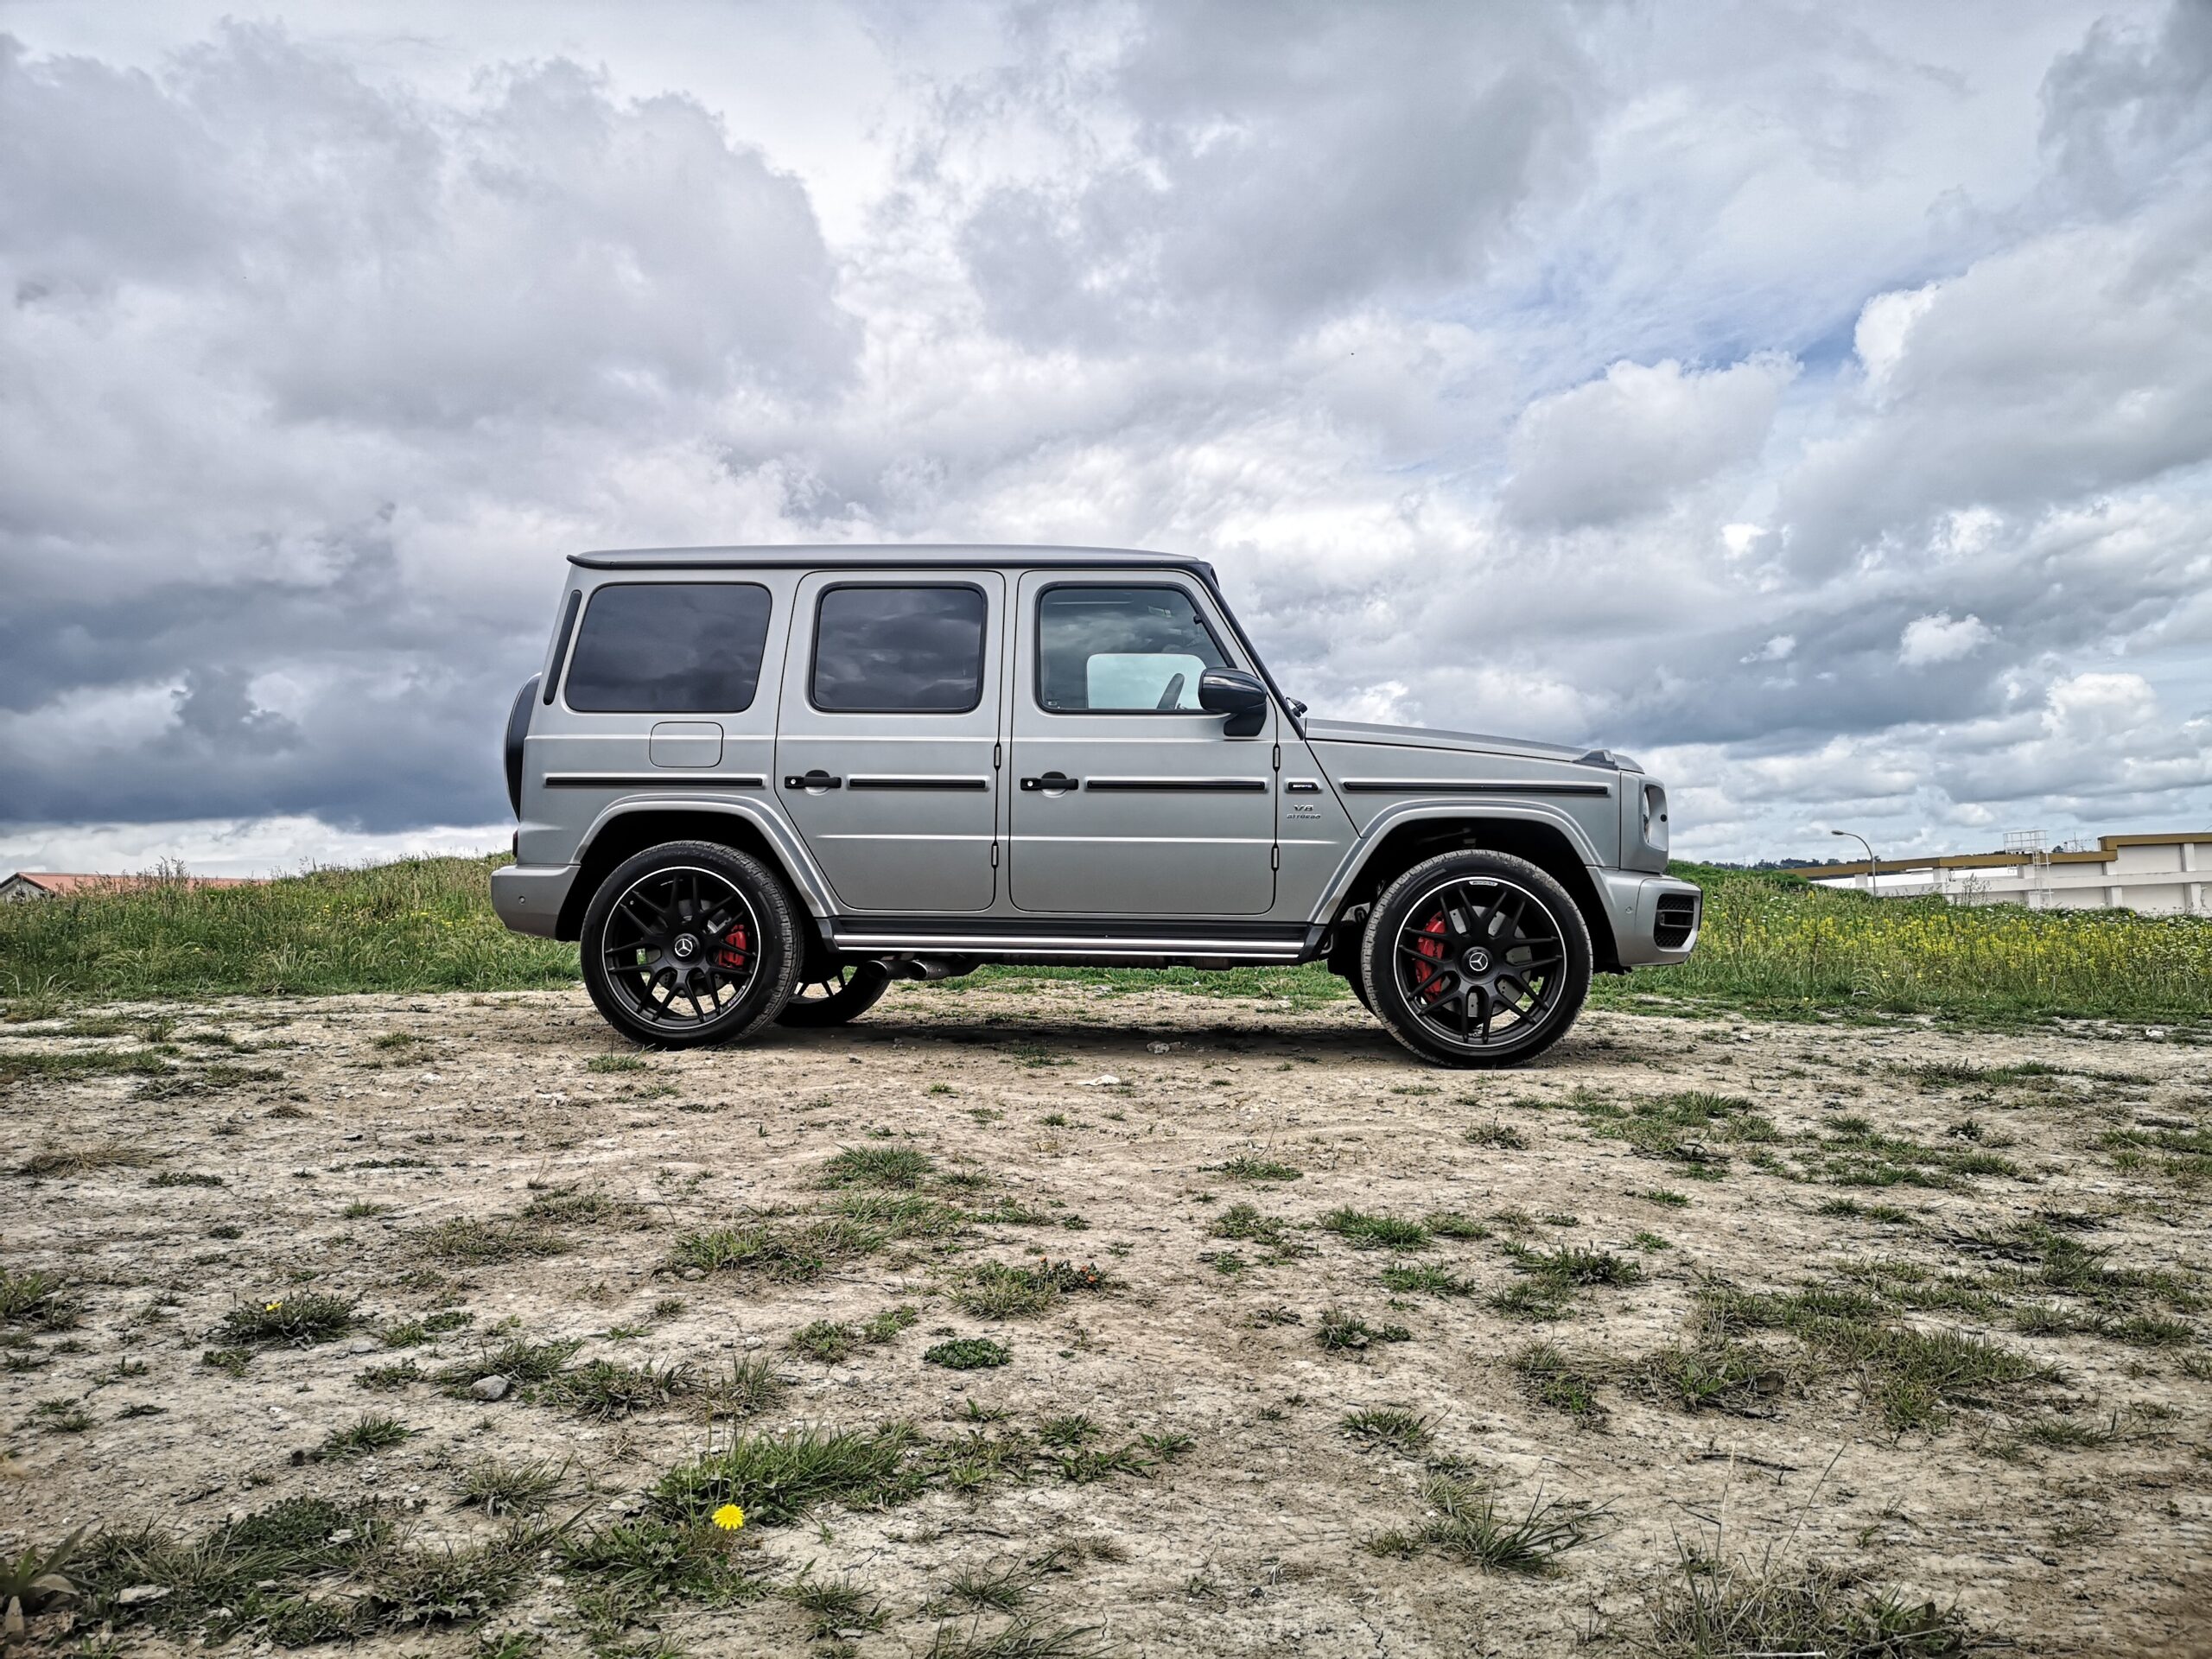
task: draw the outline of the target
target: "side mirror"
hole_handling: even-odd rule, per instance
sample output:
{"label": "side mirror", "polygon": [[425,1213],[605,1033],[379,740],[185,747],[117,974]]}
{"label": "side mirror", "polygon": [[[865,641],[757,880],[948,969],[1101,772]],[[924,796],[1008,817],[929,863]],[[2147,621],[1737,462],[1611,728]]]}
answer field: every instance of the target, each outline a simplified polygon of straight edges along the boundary
{"label": "side mirror", "polygon": [[1207,669],[1201,674],[1198,687],[1198,702],[1205,711],[1225,715],[1224,735],[1234,737],[1255,736],[1264,727],[1268,700],[1266,687],[1255,675],[1231,669]]}

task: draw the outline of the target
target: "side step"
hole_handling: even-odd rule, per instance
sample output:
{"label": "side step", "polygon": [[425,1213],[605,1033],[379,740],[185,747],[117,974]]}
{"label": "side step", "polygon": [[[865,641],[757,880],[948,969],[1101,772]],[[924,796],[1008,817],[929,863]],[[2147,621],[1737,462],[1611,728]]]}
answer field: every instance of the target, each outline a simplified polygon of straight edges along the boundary
{"label": "side step", "polygon": [[1192,958],[1228,959],[1249,963],[1295,963],[1317,951],[1324,929],[1300,924],[1287,925],[1219,925],[1210,927],[1150,924],[1073,926],[1059,923],[1048,927],[1020,923],[895,921],[838,918],[823,924],[831,947],[842,953],[864,956],[897,954],[1102,962]]}

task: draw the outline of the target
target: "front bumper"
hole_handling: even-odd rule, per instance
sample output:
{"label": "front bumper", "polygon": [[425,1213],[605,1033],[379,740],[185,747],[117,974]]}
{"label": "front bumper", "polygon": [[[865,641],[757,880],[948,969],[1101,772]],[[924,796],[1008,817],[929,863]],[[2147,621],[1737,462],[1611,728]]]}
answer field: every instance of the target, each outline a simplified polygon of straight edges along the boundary
{"label": "front bumper", "polygon": [[533,866],[514,865],[495,869],[490,877],[493,910],[512,931],[550,938],[555,937],[561,912],[578,873],[578,866]]}
{"label": "front bumper", "polygon": [[1694,950],[1702,925],[1702,892],[1693,884],[1675,878],[1617,870],[1592,871],[1599,880],[1612,930],[1618,961],[1623,969],[1673,964],[1687,960]]}

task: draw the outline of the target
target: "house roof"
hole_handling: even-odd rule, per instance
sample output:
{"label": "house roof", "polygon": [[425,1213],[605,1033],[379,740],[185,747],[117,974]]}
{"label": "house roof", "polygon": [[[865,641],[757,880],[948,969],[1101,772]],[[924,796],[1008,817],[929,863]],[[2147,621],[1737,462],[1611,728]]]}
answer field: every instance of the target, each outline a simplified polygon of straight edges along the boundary
{"label": "house roof", "polygon": [[[2110,863],[2121,848],[2145,846],[2177,846],[2183,843],[2212,844],[2212,832],[2174,832],[2159,834],[2137,834],[2100,836],[2097,849],[2050,852],[2047,855],[2049,864],[2071,866]],[[1876,874],[1901,874],[1918,870],[1995,868],[2031,862],[2034,855],[2024,852],[2002,851],[1876,861]],[[1866,874],[1869,862],[1864,858],[1823,865],[1794,867],[1791,873],[1812,880]]]}

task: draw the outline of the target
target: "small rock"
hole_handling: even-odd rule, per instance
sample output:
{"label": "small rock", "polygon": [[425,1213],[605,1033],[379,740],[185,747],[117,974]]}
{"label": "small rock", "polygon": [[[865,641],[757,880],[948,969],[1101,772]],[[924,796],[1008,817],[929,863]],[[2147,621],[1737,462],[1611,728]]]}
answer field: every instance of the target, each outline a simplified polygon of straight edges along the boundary
{"label": "small rock", "polygon": [[508,1393],[512,1386],[511,1380],[502,1375],[496,1374],[478,1379],[470,1385],[469,1391],[470,1396],[479,1401],[493,1402],[500,1400]]}
{"label": "small rock", "polygon": [[764,1345],[765,1339],[756,1336],[750,1336],[745,1338],[744,1346],[748,1351],[757,1350]]}
{"label": "small rock", "polygon": [[1112,1074],[1103,1074],[1099,1077],[1085,1080],[1078,1080],[1077,1085],[1089,1087],[1118,1085],[1122,1080],[1118,1077]]}
{"label": "small rock", "polygon": [[365,1139],[365,1135],[361,1131],[346,1134],[343,1138],[346,1141],[352,1142],[359,1141]]}
{"label": "small rock", "polygon": [[1171,1052],[1179,1045],[1165,1041],[1154,1041],[1147,1045],[1147,1052],[1155,1054],[1164,1054]]}
{"label": "small rock", "polygon": [[365,1338],[359,1338],[353,1340],[348,1346],[348,1353],[358,1356],[364,1355],[376,1351],[379,1345],[374,1339]]}
{"label": "small rock", "polygon": [[137,1585],[125,1587],[118,1593],[117,1599],[119,1605],[138,1605],[160,1600],[172,1593],[168,1586],[149,1585]]}
{"label": "small rock", "polygon": [[706,1275],[702,1268],[695,1266],[683,1268],[678,1277],[687,1281],[697,1281],[704,1279]]}

